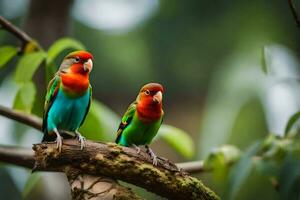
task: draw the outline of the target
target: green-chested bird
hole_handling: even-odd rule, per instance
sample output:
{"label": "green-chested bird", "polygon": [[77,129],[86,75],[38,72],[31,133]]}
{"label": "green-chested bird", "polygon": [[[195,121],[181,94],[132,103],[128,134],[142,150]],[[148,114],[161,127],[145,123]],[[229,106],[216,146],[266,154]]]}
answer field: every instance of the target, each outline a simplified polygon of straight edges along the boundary
{"label": "green-chested bird", "polygon": [[160,84],[156,83],[150,83],[143,86],[140,91],[135,101],[131,103],[124,115],[118,129],[117,134],[116,143],[125,146],[132,146],[139,149],[137,145],[145,145],[153,161],[153,165],[157,165],[157,157],[154,153],[148,146],[151,142],[157,133],[161,125],[163,118],[164,113],[162,107],[162,96],[164,89]]}
{"label": "green-chested bird", "polygon": [[56,140],[57,144],[57,148],[61,151],[62,142],[62,138],[59,131],[75,132],[76,137],[80,140],[81,150],[84,146],[84,138],[78,131],[79,127],[82,125],[89,110],[91,101],[92,89],[89,80],[89,75],[92,69],[93,63],[93,58],[92,54],[86,51],[76,51],[67,55],[64,59],[58,71],[50,82],[48,86],[44,108],[43,125],[42,129],[44,133],[43,141],[52,141]]}

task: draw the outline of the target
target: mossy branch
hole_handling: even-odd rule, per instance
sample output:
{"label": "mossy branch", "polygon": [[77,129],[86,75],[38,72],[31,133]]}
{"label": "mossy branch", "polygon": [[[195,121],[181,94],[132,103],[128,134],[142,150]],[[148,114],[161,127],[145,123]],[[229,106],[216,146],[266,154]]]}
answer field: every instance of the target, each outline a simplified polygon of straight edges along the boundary
{"label": "mossy branch", "polygon": [[203,185],[201,181],[191,176],[177,168],[176,165],[165,159],[159,158],[158,161],[158,166],[152,166],[151,159],[148,154],[142,151],[138,155],[135,149],[120,146],[113,143],[104,143],[88,141],[86,143],[86,147],[81,151],[78,141],[71,139],[73,140],[64,140],[61,153],[58,152],[55,143],[49,143],[35,144],[33,148],[35,152],[35,164],[34,171],[55,171],[66,172],[70,167],[74,168],[83,174],[87,174],[95,176],[104,176],[124,181],[144,188],[161,196],[171,199],[183,199],[187,200],[198,199],[198,200],[218,199],[220,198],[209,189]]}

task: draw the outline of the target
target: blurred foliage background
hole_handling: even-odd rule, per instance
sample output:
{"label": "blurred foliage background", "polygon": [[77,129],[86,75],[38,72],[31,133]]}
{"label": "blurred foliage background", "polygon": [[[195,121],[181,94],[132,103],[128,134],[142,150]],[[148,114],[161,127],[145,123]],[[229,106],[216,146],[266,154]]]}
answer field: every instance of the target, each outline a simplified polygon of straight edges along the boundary
{"label": "blurred foliage background", "polygon": [[[0,14],[24,30],[39,42],[43,49],[39,54],[18,57],[13,47],[18,45],[17,39],[4,31],[0,31],[0,47],[10,45],[10,51],[13,58],[7,63],[0,64],[0,104],[30,112],[41,116],[46,83],[56,69],[64,55],[71,50],[84,48],[95,54],[94,66],[91,78],[95,102],[82,131],[90,139],[113,141],[119,118],[136,95],[140,87],[147,82],[158,82],[163,84],[166,90],[164,97],[165,123],[173,126],[165,125],[160,131],[160,138],[153,144],[153,148],[158,154],[176,162],[205,159],[205,167],[214,169],[212,173],[195,174],[224,199],[299,199],[300,195],[295,187],[300,181],[299,143],[297,137],[297,127],[293,126],[283,138],[288,121],[292,115],[299,111],[300,104],[299,65],[300,36],[286,1],[252,0],[213,1],[121,0],[88,0],[82,1],[64,0],[0,0]],[[29,171],[18,167],[1,164],[0,171],[0,191],[4,199],[69,199],[68,189],[64,177],[58,174],[46,173],[31,175]],[[41,140],[42,135],[22,125],[0,117],[0,144],[28,146]],[[134,190],[147,199],[158,199],[158,197],[139,188]],[[0,53],[1,60],[8,50],[1,48]],[[238,163],[231,167],[231,160]],[[42,67],[38,68],[41,62],[45,62]]]}

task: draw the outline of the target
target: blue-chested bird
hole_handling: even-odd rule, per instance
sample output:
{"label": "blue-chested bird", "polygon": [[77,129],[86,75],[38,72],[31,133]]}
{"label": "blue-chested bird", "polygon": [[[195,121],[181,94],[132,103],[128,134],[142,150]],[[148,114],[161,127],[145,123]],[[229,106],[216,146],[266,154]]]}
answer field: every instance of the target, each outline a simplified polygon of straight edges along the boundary
{"label": "blue-chested bird", "polygon": [[152,150],[148,146],[151,142],[157,133],[161,125],[163,118],[164,113],[162,107],[162,97],[164,89],[160,84],[156,83],[150,83],[143,86],[140,91],[135,101],[131,103],[124,115],[117,131],[117,137],[115,141],[118,144],[124,146],[132,146],[138,149],[138,153],[140,151],[139,146],[144,144],[153,161],[153,165],[157,165],[157,157]]}
{"label": "blue-chested bird", "polygon": [[92,89],[89,80],[89,75],[93,66],[93,58],[92,54],[86,51],[75,51],[67,55],[63,60],[58,71],[50,82],[48,88],[45,100],[43,123],[42,129],[44,133],[43,141],[57,141],[57,147],[61,152],[62,140],[61,132],[73,132],[80,142],[81,148],[83,150],[85,138],[77,131],[83,123],[89,110],[91,101]]}

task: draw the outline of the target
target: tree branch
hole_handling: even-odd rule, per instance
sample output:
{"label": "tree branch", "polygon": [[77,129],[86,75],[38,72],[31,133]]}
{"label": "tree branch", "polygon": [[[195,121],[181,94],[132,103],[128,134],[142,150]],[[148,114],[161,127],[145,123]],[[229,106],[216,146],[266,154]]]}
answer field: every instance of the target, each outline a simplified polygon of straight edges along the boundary
{"label": "tree branch", "polygon": [[[123,186],[113,179],[105,177],[94,176],[90,175],[82,174],[77,170],[72,168],[68,168],[65,173],[70,183],[71,189],[72,199],[76,199],[80,200],[87,199],[92,200],[101,197],[101,199],[108,200],[129,199],[136,200],[140,200],[142,199],[132,192],[131,189]],[[34,168],[35,159],[33,150],[28,148],[16,147],[8,146],[4,145],[0,145],[0,161],[12,164],[30,169]]]}
{"label": "tree branch", "polygon": [[24,167],[31,169],[33,168],[35,161],[34,157],[34,153],[31,149],[25,148],[14,147],[2,145],[0,147],[0,160],[1,162],[5,162],[16,165]]}
{"label": "tree branch", "polygon": [[14,110],[10,108],[5,107],[0,105],[0,115],[4,116],[8,118],[19,122],[29,126],[38,130],[41,130],[42,128],[42,122],[41,118],[37,117],[37,116]]}
{"label": "tree branch", "polygon": [[7,20],[4,17],[0,16],[0,24],[2,28],[3,28],[12,34],[24,43],[28,43],[32,41],[33,39],[20,29],[19,28],[15,26]]}
{"label": "tree branch", "polygon": [[[99,181],[99,176],[105,183],[106,187],[108,187],[106,182],[117,183],[114,179],[118,179],[143,187],[148,190],[171,199],[218,199],[218,197],[209,189],[204,186],[201,181],[195,178],[188,176],[188,174],[179,169],[173,164],[167,160],[159,158],[159,165],[155,168],[151,163],[151,159],[148,154],[142,151],[137,155],[135,149],[119,146],[113,143],[99,143],[88,141],[84,150],[80,150],[80,146],[77,140],[64,140],[61,154],[58,153],[55,143],[44,143],[34,145],[35,159],[33,155],[33,151],[26,148],[11,147],[5,146],[0,146],[0,161],[6,162],[20,166],[26,167],[31,169],[35,160],[34,171],[52,171],[65,172],[70,182],[72,190],[72,194],[91,195],[86,189],[87,186],[78,186],[81,180],[90,184]],[[114,184],[113,188],[118,188],[113,192],[119,192],[123,195],[134,195],[126,192],[129,188],[119,188],[124,186],[117,186]],[[182,166],[186,165],[188,169],[197,169],[200,162],[191,162],[190,165],[185,164],[179,164]],[[97,187],[104,187],[102,180]],[[104,176],[112,178],[101,178]]]}
{"label": "tree branch", "polygon": [[97,176],[105,176],[131,183],[144,188],[159,195],[172,199],[220,199],[212,191],[204,186],[201,181],[180,170],[172,163],[167,160],[158,157],[158,167],[153,167],[151,159],[147,153],[142,151],[138,155],[135,149],[126,147],[123,147],[113,143],[98,143],[90,141],[86,141],[86,146],[82,151],[77,140],[71,139],[73,140],[64,140],[61,153],[57,152],[56,143],[49,143],[35,144],[33,148],[35,152],[35,159],[36,161],[34,171],[57,171],[66,172],[71,167],[76,169],[82,173]]}
{"label": "tree branch", "polygon": [[[2,29],[6,30],[17,38],[21,41],[21,44],[20,53],[23,53],[27,45],[27,44],[32,43],[36,40],[33,39],[23,31],[14,25],[4,18],[5,17],[0,16],[0,24]],[[33,48],[40,48],[38,44],[36,43],[35,43]]]}
{"label": "tree branch", "polygon": [[300,19],[298,13],[297,13],[295,5],[294,5],[292,0],[288,0],[288,3],[292,13],[295,21],[298,27],[299,29],[300,27]]}
{"label": "tree branch", "polygon": [[176,164],[177,167],[184,170],[185,171],[189,173],[198,173],[211,171],[211,169],[205,169],[204,167],[204,163],[201,159],[200,161],[195,161],[179,163]]}

